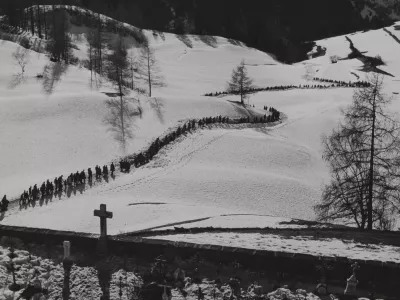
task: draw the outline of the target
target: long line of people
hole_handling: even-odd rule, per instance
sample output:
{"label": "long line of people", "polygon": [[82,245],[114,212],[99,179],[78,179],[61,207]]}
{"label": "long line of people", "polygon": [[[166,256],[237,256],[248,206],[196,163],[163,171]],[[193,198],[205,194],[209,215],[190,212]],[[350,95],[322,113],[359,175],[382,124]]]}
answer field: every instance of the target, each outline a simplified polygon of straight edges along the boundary
{"label": "long line of people", "polygon": [[[370,86],[370,83],[364,81],[348,82],[335,80],[325,79],[316,77],[312,80],[327,83],[323,85],[319,84],[310,85],[312,84],[300,85],[286,85],[276,86],[261,88],[252,88],[245,91],[247,93],[252,93],[264,91],[283,91],[293,89],[323,89],[339,87],[357,88]],[[240,92],[235,92],[221,91],[223,92],[208,93],[203,96],[213,97],[231,94],[236,95]]]}
{"label": "long line of people", "polygon": [[[129,173],[132,164],[136,169],[146,164],[158,153],[160,149],[174,141],[182,135],[193,130],[212,124],[219,123],[231,124],[252,123],[266,123],[278,121],[281,113],[270,106],[269,110],[270,114],[258,117],[251,117],[232,118],[219,116],[188,120],[185,124],[179,126],[173,131],[163,137],[155,139],[150,145],[148,149],[137,154],[121,160],[119,164],[121,172]],[[48,196],[52,197],[57,195],[61,196],[63,192],[68,193],[73,189],[83,188],[87,182],[91,187],[93,179],[93,172],[91,168],[87,168],[87,176],[85,170],[80,171],[82,172],[71,173],[65,180],[63,176],[55,177],[53,181],[48,180],[42,183],[39,188],[37,184],[24,191],[21,195],[19,201],[20,206],[30,205],[34,205],[37,200],[42,200]],[[114,178],[115,166],[112,162],[109,169],[107,165],[101,167],[97,165],[94,173],[96,180],[100,180],[103,176],[107,181],[109,174]],[[5,194],[0,204],[0,212],[8,209],[9,202]]]}
{"label": "long line of people", "polygon": [[[48,196],[53,196],[60,195],[64,192],[66,193],[73,189],[80,188],[84,186],[88,182],[91,186],[93,179],[93,173],[91,169],[92,168],[88,168],[87,173],[83,169],[81,172],[71,173],[65,180],[63,175],[55,177],[53,181],[48,180],[40,185],[40,187],[36,184],[23,192],[19,198],[19,202],[20,206],[34,204],[38,200],[42,200]],[[108,177],[109,173],[107,164],[102,168],[96,165],[95,170],[96,181],[103,177]],[[6,211],[8,207],[9,202],[7,203],[2,201],[2,203],[6,203],[7,205],[1,204],[0,209],[2,211]],[[111,163],[110,168],[112,178],[114,176],[115,168],[114,163]],[[4,195],[3,199],[5,199],[8,201]]]}
{"label": "long line of people", "polygon": [[129,172],[130,166],[132,165],[137,168],[146,164],[160,151],[160,149],[174,141],[181,136],[181,135],[196,129],[196,126],[200,128],[211,124],[220,123],[231,124],[254,123],[266,123],[279,121],[280,113],[276,109],[272,108],[268,111],[272,114],[256,117],[249,118],[251,117],[232,118],[219,116],[213,117],[208,117],[200,119],[191,119],[181,126],[179,126],[173,131],[161,138],[156,138],[150,145],[148,149],[137,154],[120,161],[120,166],[121,172]]}
{"label": "long line of people", "polygon": [[316,77],[314,77],[313,80],[316,81],[327,83],[337,84],[336,85],[336,87],[353,87],[351,88],[360,87],[368,87],[371,85],[370,83],[365,81],[361,81],[351,82],[352,81],[347,82],[343,81],[328,79]]}

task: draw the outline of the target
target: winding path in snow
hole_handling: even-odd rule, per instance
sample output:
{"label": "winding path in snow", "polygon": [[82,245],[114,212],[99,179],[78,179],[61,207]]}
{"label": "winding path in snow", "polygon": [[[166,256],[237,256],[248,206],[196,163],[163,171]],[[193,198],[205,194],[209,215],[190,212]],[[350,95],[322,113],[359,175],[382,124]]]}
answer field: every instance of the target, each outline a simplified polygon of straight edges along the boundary
{"label": "winding path in snow", "polygon": [[[193,138],[193,143],[189,144],[184,148],[183,155],[173,162],[166,163],[162,163],[162,157],[170,148],[188,138],[193,137],[193,133],[197,133],[197,136],[202,136],[200,131],[220,128],[220,126],[214,124],[201,128],[197,128],[196,131],[185,134],[173,142],[163,147],[160,151],[153,160],[139,168],[155,168],[156,171],[129,183],[116,186],[111,188],[101,189],[106,186],[116,178],[124,174],[116,170],[114,178],[110,177],[106,180],[102,178],[99,180],[94,180],[92,185],[86,185],[81,188],[75,188],[68,197],[64,191],[60,196],[55,196],[36,201],[35,206],[41,207],[49,205],[58,200],[64,201],[72,197],[79,196],[83,193],[91,195],[94,193],[98,195],[106,194],[110,192],[117,192],[131,189],[133,186],[150,182],[160,176],[172,173],[182,168],[187,165],[195,154],[205,150],[212,144],[228,134],[228,132],[218,135],[210,140],[196,139]],[[277,128],[283,120],[273,123],[264,123],[225,124],[224,129],[261,128],[270,129]],[[10,202],[8,211],[0,217],[0,222],[10,214],[17,214],[21,209],[18,198]],[[158,204],[159,205],[168,203],[153,202],[151,203],[132,203],[128,205]],[[169,226],[169,223],[161,226],[162,227]],[[100,187],[100,191],[94,192]]]}

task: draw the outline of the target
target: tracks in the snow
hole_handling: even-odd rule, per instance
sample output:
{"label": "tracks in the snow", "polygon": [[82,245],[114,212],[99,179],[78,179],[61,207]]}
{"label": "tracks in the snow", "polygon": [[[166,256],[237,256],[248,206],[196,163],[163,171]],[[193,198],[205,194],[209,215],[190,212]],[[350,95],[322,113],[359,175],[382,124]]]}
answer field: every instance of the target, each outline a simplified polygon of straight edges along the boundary
{"label": "tracks in the snow", "polygon": [[[175,161],[171,164],[153,173],[142,178],[136,180],[132,182],[99,192],[100,194],[112,191],[117,192],[121,191],[128,190],[135,185],[149,182],[157,178],[162,175],[166,175],[176,171],[182,168],[188,164],[195,154],[206,149],[213,143],[225,136],[229,132],[226,132],[215,137],[206,143],[198,146],[193,150],[187,153]],[[193,149],[193,144],[188,143],[183,152],[185,152],[190,149]]]}
{"label": "tracks in the snow", "polygon": [[396,42],[400,44],[400,39],[387,29],[385,28],[382,29],[391,36]]}

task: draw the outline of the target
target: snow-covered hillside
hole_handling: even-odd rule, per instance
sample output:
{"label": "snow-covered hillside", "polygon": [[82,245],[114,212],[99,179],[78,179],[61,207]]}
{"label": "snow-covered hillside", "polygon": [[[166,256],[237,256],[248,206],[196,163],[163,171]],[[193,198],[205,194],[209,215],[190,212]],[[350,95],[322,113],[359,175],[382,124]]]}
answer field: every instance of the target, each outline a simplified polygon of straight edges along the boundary
{"label": "snow-covered hillside", "polygon": [[[144,229],[224,215],[243,214],[262,216],[274,215],[290,218],[314,219],[313,205],[320,201],[321,185],[329,179],[328,171],[321,158],[320,135],[329,133],[340,120],[339,108],[351,103],[352,89],[336,88],[327,90],[299,89],[281,92],[260,92],[251,97],[252,111],[264,114],[263,106],[272,106],[287,115],[284,123],[272,128],[261,126],[234,126],[197,131],[163,149],[151,163],[127,175],[119,176],[108,184],[102,184],[70,198],[55,199],[47,205],[30,207],[25,210],[12,209],[1,221],[5,224],[93,232],[98,232],[98,219],[93,217],[93,211],[103,202],[115,215],[109,223],[111,234]],[[19,47],[14,43],[2,41],[0,47],[0,136],[2,143],[0,150],[0,193],[17,196],[31,185],[94,166],[107,164],[114,159],[142,148],[154,138],[184,119],[219,115],[232,116],[248,115],[248,111],[231,102],[239,100],[237,96],[203,97],[205,93],[224,90],[232,70],[243,58],[256,85],[262,86],[318,84],[309,79],[315,77],[347,81],[363,80],[366,74],[361,70],[362,64],[357,60],[342,60],[332,65],[328,56],[337,55],[344,58],[350,52],[349,44],[343,36],[316,42],[327,48],[327,55],[293,65],[284,65],[277,62],[270,55],[220,37],[176,36],[168,33],[155,35],[149,31],[144,31],[155,50],[167,85],[154,91],[153,99],[141,98],[145,116],[136,122],[135,138],[130,142],[126,153],[122,152],[103,122],[107,112],[103,91],[111,91],[107,85],[98,91],[92,91],[89,87],[90,72],[82,68],[68,67],[51,95],[44,95],[41,82],[34,77],[49,63],[44,54],[30,53],[31,59],[27,67],[28,80],[14,89],[8,89],[12,74],[19,71],[10,55]],[[388,63],[383,69],[395,76],[386,78],[387,94],[399,91],[400,58],[399,53],[400,45],[384,29],[349,35],[356,47],[372,56],[379,54]],[[75,54],[82,59],[86,54],[85,28],[74,27]],[[393,110],[400,112],[400,105],[394,100]],[[387,28],[393,35],[400,36],[399,31]]]}
{"label": "snow-covered hillside", "polygon": [[[1,192],[11,196],[16,196],[31,185],[56,176],[69,173],[99,164],[104,164],[123,154],[103,123],[104,119],[108,112],[105,105],[106,97],[101,91],[111,91],[110,88],[102,88],[99,93],[89,88],[90,71],[71,66],[63,73],[60,82],[56,81],[54,90],[50,96],[43,93],[43,81],[34,78],[50,63],[44,55],[30,51],[30,61],[26,68],[27,82],[9,90],[14,74],[19,73],[19,68],[13,60],[11,55],[20,47],[14,43],[3,41],[0,48],[0,101],[2,108],[0,112],[0,136],[4,142],[0,150],[2,187]],[[161,39],[152,41],[166,81],[166,87],[153,93],[157,97],[158,111],[153,111],[155,100],[143,99],[144,117],[137,124],[136,138],[127,149],[128,154],[141,148],[169,127],[176,125],[178,120],[189,118],[220,115],[240,116],[235,105],[223,100],[208,99],[200,96],[208,91],[222,90],[232,68],[244,57],[254,64],[275,63],[269,55],[244,47],[231,45],[225,39],[217,38],[218,48],[213,48],[200,41],[193,41],[193,49],[188,48],[173,35],[164,34],[165,42]],[[77,45],[81,49],[86,49],[85,40],[75,35]],[[75,51],[82,59],[86,51]],[[153,35],[149,32],[149,38],[154,39]]]}

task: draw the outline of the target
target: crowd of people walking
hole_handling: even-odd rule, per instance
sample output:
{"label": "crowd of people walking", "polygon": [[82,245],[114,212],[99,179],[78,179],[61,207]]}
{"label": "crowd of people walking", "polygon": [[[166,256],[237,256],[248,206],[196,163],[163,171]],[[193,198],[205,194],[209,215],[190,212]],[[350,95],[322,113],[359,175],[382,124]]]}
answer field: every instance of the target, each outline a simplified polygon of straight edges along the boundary
{"label": "crowd of people walking", "polygon": [[[88,168],[87,171],[83,170],[72,173],[64,179],[63,175],[54,178],[54,180],[48,180],[44,182],[39,186],[36,183],[33,187],[31,186],[20,195],[19,202],[20,206],[31,205],[35,205],[35,201],[45,199],[46,197],[61,196],[64,191],[69,197],[71,192],[76,192],[76,189],[83,191],[86,183],[87,183],[91,186],[93,182],[93,173],[91,168]],[[107,164],[101,168],[98,164],[95,168],[95,176],[96,180],[103,178],[108,179],[109,172]],[[115,168],[114,163],[111,163],[110,168],[111,177],[114,177]],[[5,206],[3,210],[8,210]]]}
{"label": "crowd of people walking", "polygon": [[[66,178],[62,175],[51,180],[44,181],[40,186],[36,184],[30,187],[22,193],[19,199],[19,203],[20,207],[35,206],[38,200],[43,202],[43,200],[58,196],[60,199],[64,192],[69,197],[78,190],[82,193],[85,189],[87,183],[91,188],[93,184],[93,174],[97,182],[105,179],[107,183],[109,175],[114,179],[116,169],[114,163],[111,163],[109,168],[106,164],[102,167],[97,165],[94,169],[94,175],[91,168],[70,174]],[[279,121],[280,116],[280,112],[271,107],[268,110],[270,113],[263,116],[255,117],[249,117],[233,118],[218,116],[199,119],[190,119],[183,124],[161,138],[156,138],[150,145],[148,149],[136,154],[123,159],[119,163],[120,171],[124,173],[129,173],[132,165],[136,168],[138,168],[146,164],[158,153],[160,149],[174,141],[182,135],[186,133],[205,126],[218,123],[232,124],[251,123],[266,123]],[[8,201],[5,194],[0,204],[0,212],[7,211],[10,200]],[[263,108],[267,110],[267,106]]]}
{"label": "crowd of people walking", "polygon": [[365,81],[359,81],[353,82],[349,81],[349,82],[334,80],[321,78],[315,77],[314,76],[313,80],[316,81],[333,84],[336,87],[349,87],[354,88],[369,87],[370,85],[370,83]]}
{"label": "crowd of people walking", "polygon": [[[323,89],[340,87],[351,88],[356,88],[367,87],[370,85],[368,82],[362,81],[353,82],[349,82],[334,80],[319,78],[316,77],[312,79],[326,84],[317,84],[295,85],[284,85],[276,86],[261,88],[252,88],[244,92],[247,93],[254,93],[264,91],[284,91],[294,89]],[[224,91],[222,92],[208,93],[203,96],[214,97],[222,95],[236,95],[240,92],[232,92]]]}

